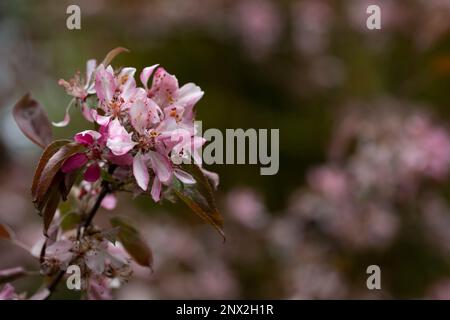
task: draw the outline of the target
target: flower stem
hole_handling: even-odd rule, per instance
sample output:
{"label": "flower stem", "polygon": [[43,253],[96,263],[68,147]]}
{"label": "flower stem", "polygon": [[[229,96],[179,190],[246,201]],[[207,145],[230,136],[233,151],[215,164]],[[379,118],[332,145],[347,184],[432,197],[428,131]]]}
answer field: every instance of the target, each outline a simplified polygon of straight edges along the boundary
{"label": "flower stem", "polygon": [[[84,230],[82,231],[84,235],[85,230],[89,227],[99,208],[103,200],[108,193],[111,192],[111,187],[107,181],[102,181],[102,187],[100,192],[93,206],[89,212],[88,216],[83,225]],[[47,287],[49,294],[45,299],[49,299],[54,292],[58,285],[62,279],[66,271],[61,269],[58,274],[54,277],[50,284]],[[117,166],[111,165],[109,168],[108,173],[112,174]]]}
{"label": "flower stem", "polygon": [[103,185],[99,195],[96,200],[95,204],[94,205],[90,211],[88,216],[84,224],[84,231],[88,228],[91,223],[101,204],[101,203],[105,197],[110,191],[109,185],[107,183],[103,184]]}

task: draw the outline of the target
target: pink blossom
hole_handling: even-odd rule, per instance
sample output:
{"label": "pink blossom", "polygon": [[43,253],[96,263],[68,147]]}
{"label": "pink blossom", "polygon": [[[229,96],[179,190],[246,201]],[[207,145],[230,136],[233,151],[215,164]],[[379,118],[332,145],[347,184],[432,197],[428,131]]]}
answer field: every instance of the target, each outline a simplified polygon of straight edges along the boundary
{"label": "pink blossom", "polygon": [[105,116],[98,114],[97,110],[92,111],[94,120],[101,125],[105,125],[109,122],[111,118],[119,118],[123,116],[126,111],[134,104],[136,100],[145,96],[145,90],[141,88],[136,88],[134,77],[136,70],[137,69],[128,67],[121,69],[120,73],[116,76],[111,66],[106,68],[102,65],[100,65],[96,73],[95,86],[99,100],[99,107],[105,112]]}
{"label": "pink blossom", "polygon": [[15,291],[15,288],[10,284],[8,283],[4,285],[4,286],[0,292],[0,300],[12,300],[16,299],[17,295]]}
{"label": "pink blossom", "polygon": [[101,168],[108,163],[131,168],[137,184],[145,192],[151,182],[151,195],[157,202],[160,198],[163,185],[169,185],[174,177],[186,184],[192,184],[196,182],[192,176],[178,167],[182,160],[193,158],[195,163],[201,164],[200,149],[205,143],[204,139],[195,135],[194,120],[194,107],[203,95],[203,91],[195,84],[188,83],[180,87],[177,78],[156,64],[143,69],[139,76],[143,87],[137,87],[134,77],[136,69],[124,66],[118,73],[109,65],[104,67],[101,63],[91,75],[89,92],[94,92],[98,99],[98,107],[90,110],[86,104],[82,104],[82,112],[89,121],[94,121],[101,125],[99,132],[91,130],[81,132],[75,136],[75,141],[85,146],[87,151],[78,153],[66,160],[62,170],[67,173],[85,166],[84,179],[89,182],[96,182],[101,174]]}
{"label": "pink blossom", "polygon": [[117,199],[115,195],[113,194],[109,194],[105,196],[106,197],[102,200],[101,205],[102,207],[108,210],[112,210],[116,208],[117,204]]}
{"label": "pink blossom", "polygon": [[109,284],[109,280],[105,277],[101,276],[93,276],[89,279],[87,291],[87,296],[89,300],[111,300],[112,298],[112,294],[111,289],[108,284]]}
{"label": "pink blossom", "polygon": [[77,153],[66,160],[63,165],[61,169],[63,173],[68,173],[77,169],[85,165],[88,161],[89,160],[85,153]]}
{"label": "pink blossom", "polygon": [[[77,99],[82,100],[82,112],[85,117],[88,121],[91,117],[87,110],[86,104],[84,102],[87,96],[95,93],[94,87],[93,76],[96,66],[96,60],[92,59],[87,61],[86,68],[86,78],[84,82],[80,75],[78,71],[73,78],[68,82],[62,79],[59,80],[58,84],[64,87],[67,93]],[[63,120],[59,122],[53,123],[54,126],[59,127],[63,127],[68,125],[70,121],[70,116],[69,112],[72,105],[72,103],[70,103],[66,110],[65,116]]]}
{"label": "pink blossom", "polygon": [[69,240],[62,239],[57,241],[46,248],[45,262],[41,267],[44,274],[49,274],[59,270],[66,270],[73,257],[73,242]]}
{"label": "pink blossom", "polygon": [[114,155],[120,156],[125,154],[129,152],[137,144],[132,139],[132,133],[128,133],[124,127],[120,123],[119,119],[114,119],[109,125],[108,136],[106,146],[111,150]]}
{"label": "pink blossom", "polygon": [[85,166],[89,161],[90,163],[84,173],[84,179],[89,182],[95,182],[100,178],[101,170],[101,165],[103,161],[102,155],[105,144],[105,138],[104,138],[106,129],[105,127],[101,127],[99,132],[91,130],[86,130],[75,135],[74,140],[78,143],[87,147],[86,151],[81,153],[77,153],[66,160],[61,169],[65,174]]}
{"label": "pink blossom", "polygon": [[148,96],[154,100],[166,113],[169,109],[165,109],[174,106],[184,109],[185,116],[185,120],[192,121],[193,117],[193,106],[200,100],[204,93],[199,87],[192,83],[189,83],[180,88],[176,77],[166,72],[166,70],[162,68],[158,68],[155,73],[152,85],[148,92]]}

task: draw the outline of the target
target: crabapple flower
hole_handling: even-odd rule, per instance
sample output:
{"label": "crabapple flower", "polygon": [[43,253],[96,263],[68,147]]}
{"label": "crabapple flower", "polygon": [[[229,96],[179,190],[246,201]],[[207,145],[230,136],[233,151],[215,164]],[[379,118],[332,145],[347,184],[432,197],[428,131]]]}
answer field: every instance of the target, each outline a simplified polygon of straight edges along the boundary
{"label": "crabapple flower", "polygon": [[[89,81],[92,85],[89,89],[79,80],[70,92],[75,93],[75,97],[85,99],[88,94],[95,94],[98,100],[98,108],[82,109],[83,113],[88,120],[97,122],[101,127],[102,133],[90,130],[84,131],[77,135],[75,141],[88,147],[86,152],[78,153],[66,160],[62,169],[66,173],[85,166],[84,179],[93,183],[100,177],[101,167],[106,160],[119,165],[132,165],[132,172],[136,180],[136,184],[145,192],[149,184],[153,178],[151,195],[155,201],[159,200],[163,185],[168,185],[174,176],[182,182],[188,184],[196,183],[191,175],[177,167],[185,159],[193,158],[196,163],[202,163],[198,151],[206,141],[202,138],[195,136],[194,119],[194,106],[203,95],[203,91],[192,82],[180,87],[177,78],[156,64],[142,70],[140,77],[143,87],[137,87],[134,77],[136,69],[128,67],[122,68],[117,74],[110,65],[100,64],[96,69],[91,66],[87,72]],[[151,86],[147,86],[152,76]]]}
{"label": "crabapple flower", "polygon": [[[51,142],[51,126],[42,110],[37,110],[45,128],[28,133],[27,128],[35,128],[35,123],[25,126],[22,122],[31,121],[28,112],[30,106],[39,109],[39,105],[27,95],[16,104],[14,111],[15,119],[24,133],[40,146],[46,146],[36,170],[31,190],[34,204],[44,221],[44,239],[32,248],[33,256],[39,258],[41,274],[52,278],[45,288],[29,298],[42,299],[50,296],[63,278],[69,265],[80,266],[83,289],[88,299],[111,299],[111,289],[127,281],[132,273],[131,260],[144,267],[152,269],[153,254],[145,239],[127,218],[118,216],[110,217],[111,229],[102,229],[95,225],[95,217],[100,207],[112,210],[117,206],[116,194],[121,191],[129,192],[135,195],[146,192],[156,203],[164,196],[170,197],[177,196],[208,222],[212,224],[223,237],[222,219],[213,201],[209,201],[213,196],[211,188],[199,188],[194,191],[197,176],[202,184],[206,181],[205,177],[217,180],[215,174],[203,170],[199,151],[206,140],[198,136],[194,124],[194,106],[204,94],[193,82],[180,87],[177,78],[156,65],[144,68],[140,74],[141,85],[137,85],[135,78],[136,69],[131,67],[113,69],[110,63],[114,56],[126,49],[120,47],[111,51],[99,65],[93,60],[88,61],[85,79],[78,73],[70,81],[60,80],[60,84],[72,98],[63,121],[53,125],[64,126],[70,122],[69,110],[72,105],[80,107],[82,114],[91,126],[73,136],[73,142],[62,140]],[[0,292],[0,298],[19,299],[11,286],[5,286]],[[198,166],[185,166],[183,162],[192,158]],[[60,201],[67,201],[67,206],[59,207]]]}
{"label": "crabapple flower", "polygon": [[[58,84],[64,87],[67,93],[75,98],[81,100],[81,105],[82,113],[88,121],[92,122],[92,117],[88,111],[85,101],[88,95],[95,94],[94,82],[92,81],[94,72],[96,68],[96,59],[92,59],[87,61],[86,68],[86,77],[84,81],[78,71],[73,78],[68,81],[61,79],[59,80]],[[69,112],[72,105],[72,103],[70,103],[66,110],[65,116],[63,120],[59,122],[53,123],[54,126],[59,127],[63,127],[68,125],[70,121],[70,116]]]}
{"label": "crabapple flower", "polygon": [[[152,85],[148,90],[148,96],[154,100],[159,106],[165,110],[173,106],[177,106],[179,110],[183,110],[184,116],[184,120],[189,121],[193,120],[193,106],[200,100],[204,93],[199,87],[192,83],[188,83],[180,88],[176,77],[168,73],[165,69],[160,67],[156,71],[153,80]],[[141,75],[141,79],[149,79]],[[147,82],[143,83],[146,87]]]}
{"label": "crabapple flower", "polygon": [[92,77],[96,68],[96,59],[92,59],[87,61],[86,66],[86,77],[83,82],[83,80],[80,75],[80,72],[77,72],[73,78],[68,81],[61,79],[59,80],[58,84],[64,87],[67,93],[72,96],[76,98],[84,99],[90,94],[95,93],[94,86],[92,81]]}
{"label": "crabapple flower", "polygon": [[0,291],[0,300],[14,300],[18,297],[17,296],[15,289],[11,284],[8,283],[4,285],[4,286]]}
{"label": "crabapple flower", "polygon": [[89,280],[87,290],[87,298],[90,300],[111,300],[112,296],[111,287],[109,286],[109,282],[107,278],[99,276],[93,276],[89,278]]}
{"label": "crabapple flower", "polygon": [[108,136],[106,146],[111,150],[114,155],[118,156],[122,156],[129,152],[137,143],[132,140],[132,133],[128,133],[124,127],[120,123],[118,119],[114,119],[110,124],[108,128]]}
{"label": "crabapple flower", "polygon": [[87,151],[82,153],[76,153],[65,161],[62,167],[62,172],[67,173],[71,172],[84,166],[88,163],[90,163],[87,167],[84,173],[84,179],[89,182],[94,182],[99,179],[101,172],[100,165],[102,161],[102,150],[105,144],[104,134],[105,128],[100,128],[103,133],[91,130],[86,130],[75,135],[74,140],[87,148]]}
{"label": "crabapple flower", "polygon": [[51,275],[55,273],[60,270],[66,270],[70,263],[74,255],[73,251],[74,245],[72,241],[65,239],[57,241],[46,248],[46,255],[43,262],[41,266],[41,270],[43,274]]}
{"label": "crabapple flower", "polygon": [[93,111],[93,117],[99,124],[104,125],[108,123],[111,118],[120,118],[124,116],[126,112],[138,97],[146,96],[143,88],[137,88],[135,83],[134,76],[136,69],[128,67],[121,69],[120,73],[116,76],[114,75],[114,71],[111,66],[105,67],[101,64],[97,70],[95,80],[95,88],[99,102],[99,106],[105,114],[104,116],[99,115],[97,111]]}

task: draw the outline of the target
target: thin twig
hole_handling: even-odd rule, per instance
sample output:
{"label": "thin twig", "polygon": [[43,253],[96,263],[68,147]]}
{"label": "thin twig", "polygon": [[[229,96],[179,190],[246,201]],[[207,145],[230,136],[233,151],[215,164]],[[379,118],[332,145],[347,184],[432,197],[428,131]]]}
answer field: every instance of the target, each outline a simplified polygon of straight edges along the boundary
{"label": "thin twig", "polygon": [[110,191],[109,185],[106,183],[103,185],[99,195],[96,200],[95,204],[94,205],[90,211],[86,220],[84,224],[84,231],[88,228],[92,221],[103,200],[105,197]]}
{"label": "thin twig", "polygon": [[60,270],[56,277],[55,277],[47,287],[47,288],[49,292],[48,296],[45,298],[47,299],[51,298],[50,297],[54,292],[59,283],[62,279],[65,273],[65,270]]}
{"label": "thin twig", "polygon": [[[93,206],[90,211],[86,220],[83,226],[84,229],[83,232],[89,227],[99,208],[103,200],[108,193],[111,192],[111,187],[107,181],[102,181],[102,188]],[[59,283],[62,279],[65,273],[65,270],[61,270],[55,277],[47,287],[49,294],[45,299],[49,299],[54,292]],[[116,167],[114,164],[109,167],[108,173],[111,174],[113,173]],[[77,259],[71,260],[73,261]]]}

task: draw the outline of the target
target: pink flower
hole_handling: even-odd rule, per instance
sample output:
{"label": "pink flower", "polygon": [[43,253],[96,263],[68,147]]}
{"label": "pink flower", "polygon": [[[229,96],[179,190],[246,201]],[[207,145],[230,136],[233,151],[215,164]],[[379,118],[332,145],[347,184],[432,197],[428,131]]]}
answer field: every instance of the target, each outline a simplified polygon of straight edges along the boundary
{"label": "pink flower", "polygon": [[92,110],[92,114],[95,121],[101,125],[105,125],[109,122],[111,118],[121,118],[124,114],[136,100],[141,97],[145,97],[145,90],[141,88],[136,88],[136,84],[134,78],[136,68],[123,68],[117,76],[114,75],[114,71],[110,65],[106,68],[101,64],[96,72],[95,87],[99,101],[99,107],[105,112],[104,116],[98,114],[97,110]]}
{"label": "pink flower", "polygon": [[148,130],[157,124],[161,121],[160,115],[162,112],[158,105],[151,99],[145,97],[136,101],[129,111],[130,120],[132,125],[136,131],[140,134],[145,134],[147,130]]}
{"label": "pink flower", "polygon": [[109,124],[108,133],[108,137],[106,145],[111,151],[115,155],[120,156],[124,155],[130,151],[136,144],[136,142],[132,141],[132,133],[128,133],[124,127],[120,123],[119,119],[115,119]]}
{"label": "pink flower", "polygon": [[[156,71],[153,80],[151,88],[148,89],[148,96],[154,100],[162,109],[163,107],[165,113],[171,113],[173,106],[177,107],[177,114],[184,114],[184,118],[179,118],[178,120],[188,121],[186,122],[192,121],[194,116],[193,109],[194,105],[200,100],[204,93],[199,87],[192,83],[188,83],[180,88],[176,77],[166,72],[166,69],[160,67]],[[141,80],[144,79],[144,86],[147,86],[148,77],[141,75]]]}
{"label": "pink flower", "polygon": [[78,71],[73,78],[68,81],[61,79],[58,82],[59,85],[63,86],[68,94],[72,96],[83,100],[90,94],[96,93],[93,86],[92,77],[96,67],[96,59],[92,59],[87,61],[86,66],[86,78],[82,79]]}
{"label": "pink flower", "polygon": [[115,195],[113,194],[109,194],[105,196],[106,197],[102,200],[101,205],[102,207],[108,210],[112,210],[116,208],[117,204],[117,199]]}
{"label": "pink flower", "polygon": [[146,154],[139,153],[134,157],[133,164],[133,173],[136,179],[137,184],[141,187],[144,191],[147,190],[150,177],[149,176],[149,165],[152,168],[155,175],[155,179],[153,183],[152,190],[152,194],[153,198],[159,200],[159,196],[161,188],[161,183],[168,183],[172,176],[173,170],[170,162],[167,156],[157,152],[149,150]]}
{"label": "pink flower", "polygon": [[15,300],[17,296],[15,289],[11,284],[8,283],[4,285],[4,286],[0,292],[0,300]]}
{"label": "pink flower", "polygon": [[[86,68],[86,77],[85,81],[81,78],[79,72],[75,74],[75,76],[67,82],[63,79],[59,80],[58,84],[64,87],[67,93],[77,99],[82,100],[82,113],[85,118],[90,122],[91,116],[84,101],[88,95],[96,93],[95,92],[93,79],[93,75],[96,67],[96,60],[92,59],[87,61]],[[72,105],[72,103],[70,103],[66,110],[65,116],[63,120],[59,122],[53,122],[53,125],[57,127],[63,127],[68,125],[70,121],[70,116],[69,112]]]}
{"label": "pink flower", "polygon": [[[194,106],[203,95],[203,91],[193,83],[186,84],[180,88],[177,78],[156,65],[150,66],[143,69],[139,77],[144,87],[137,87],[134,76],[137,69],[126,67],[115,73],[112,67],[101,64],[95,71],[95,75],[90,77],[92,87],[89,92],[95,92],[98,99],[98,108],[90,110],[86,104],[82,104],[82,112],[87,120],[96,122],[101,125],[100,132],[88,130],[75,135],[75,141],[86,146],[86,151],[75,154],[63,164],[62,171],[67,173],[85,166],[84,179],[89,182],[96,182],[101,174],[101,167],[106,163],[112,163],[123,167],[132,166],[132,172],[139,187],[146,192],[152,179],[151,195],[155,201],[159,201],[163,185],[169,185],[174,177],[186,184],[193,184],[196,180],[189,174],[179,169],[177,165],[181,164],[181,160],[193,158],[196,163],[201,164],[201,158],[198,151],[206,141],[202,138],[195,136],[194,119]],[[106,206],[115,207],[112,199],[109,203],[105,201]],[[147,85],[152,77],[151,86]]]}
{"label": "pink flower", "polygon": [[111,300],[112,298],[112,294],[111,289],[109,285],[109,279],[103,276],[97,276],[99,275],[90,277],[88,284],[87,293],[87,298],[90,300]]}
{"label": "pink flower", "polygon": [[99,132],[91,130],[86,130],[75,135],[74,140],[78,143],[87,147],[87,151],[82,153],[77,153],[66,160],[61,168],[62,172],[67,173],[71,172],[84,166],[89,162],[91,162],[88,166],[84,173],[84,179],[89,182],[95,182],[100,178],[101,172],[100,164],[102,160],[102,154],[105,143],[104,140],[104,132],[107,128],[102,128],[99,130],[103,131],[103,134]]}
{"label": "pink flower", "polygon": [[94,274],[99,275],[111,273],[123,280],[127,280],[127,278],[130,274],[129,261],[128,256],[125,255],[124,251],[119,249],[105,238],[106,233],[113,237],[115,237],[118,231],[117,229],[109,229],[111,230],[106,230],[94,237],[90,237],[81,242],[80,246],[82,253],[84,262],[86,265]]}
{"label": "pink flower", "polygon": [[73,253],[72,251],[74,245],[72,241],[63,239],[55,242],[46,248],[45,262],[43,263],[41,267],[44,274],[49,274],[59,270],[66,270],[73,257]]}

